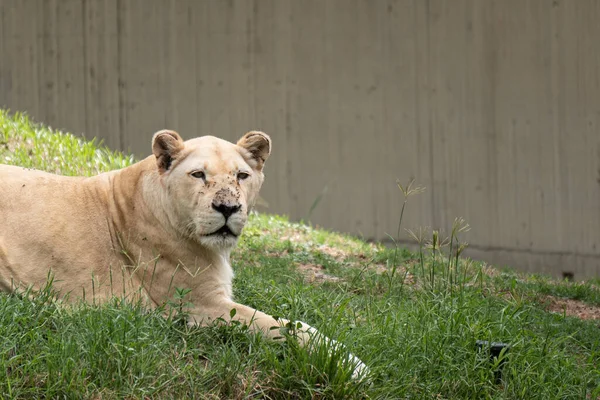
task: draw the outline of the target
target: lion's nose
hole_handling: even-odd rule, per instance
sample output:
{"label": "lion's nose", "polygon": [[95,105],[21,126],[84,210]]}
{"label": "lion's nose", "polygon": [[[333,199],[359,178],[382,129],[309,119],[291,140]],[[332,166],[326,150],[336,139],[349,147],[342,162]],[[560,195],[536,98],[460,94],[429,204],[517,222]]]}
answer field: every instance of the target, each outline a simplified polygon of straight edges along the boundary
{"label": "lion's nose", "polygon": [[240,205],[231,206],[224,203],[218,204],[213,202],[212,204],[212,208],[219,212],[223,214],[223,215],[226,219],[230,217],[233,214],[239,211],[241,207]]}

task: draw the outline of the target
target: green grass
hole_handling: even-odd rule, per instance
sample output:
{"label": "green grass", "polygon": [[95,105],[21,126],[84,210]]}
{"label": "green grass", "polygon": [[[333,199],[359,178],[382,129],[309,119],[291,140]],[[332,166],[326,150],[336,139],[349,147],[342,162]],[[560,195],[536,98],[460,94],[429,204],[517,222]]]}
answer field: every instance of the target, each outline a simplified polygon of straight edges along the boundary
{"label": "green grass", "polygon": [[[591,399],[600,398],[600,336],[597,322],[546,312],[542,300],[548,296],[571,297],[591,306],[600,305],[600,292],[595,282],[566,282],[494,269],[482,263],[455,257],[460,228],[456,228],[452,246],[430,233],[420,239],[424,248],[416,253],[374,245],[349,237],[290,222],[286,217],[259,214],[252,216],[233,258],[236,275],[233,288],[238,301],[272,314],[305,321],[343,343],[373,369],[371,382],[354,382],[324,349],[309,353],[293,343],[272,343],[238,325],[218,325],[202,328],[187,328],[175,318],[164,318],[159,310],[150,310],[118,300],[99,306],[80,304],[69,306],[57,302],[50,286],[36,295],[0,294],[0,398],[196,398],[221,399],[238,398],[304,399],[308,398],[439,399]],[[0,161],[67,174],[91,174],[128,165],[133,159],[30,122],[26,117],[0,111]],[[500,384],[494,381],[495,366],[485,354],[476,352],[475,343],[479,339],[510,343]],[[404,201],[399,191],[399,208]]]}
{"label": "green grass", "polygon": [[0,109],[0,163],[39,169],[64,175],[93,175],[103,172],[128,166],[134,162],[133,156],[127,156],[99,145],[95,140],[90,141],[65,133],[53,130],[40,124],[33,123],[27,115],[21,114],[10,115],[8,111]]}

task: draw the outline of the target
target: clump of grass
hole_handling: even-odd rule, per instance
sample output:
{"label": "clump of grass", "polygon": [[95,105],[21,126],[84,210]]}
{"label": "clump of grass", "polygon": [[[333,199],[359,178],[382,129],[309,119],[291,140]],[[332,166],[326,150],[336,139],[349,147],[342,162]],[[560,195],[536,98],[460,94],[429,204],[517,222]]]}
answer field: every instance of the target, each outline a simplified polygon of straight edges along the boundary
{"label": "clump of grass", "polygon": [[[200,328],[181,324],[178,314],[164,319],[164,310],[153,310],[115,298],[105,305],[63,304],[50,285],[38,293],[0,294],[0,398],[225,398],[229,399],[384,398],[594,399],[600,397],[600,338],[596,322],[547,312],[535,299],[538,293],[576,298],[594,305],[600,297],[597,283],[558,282],[549,278],[492,270],[488,265],[462,258],[464,222],[456,220],[447,239],[440,231],[413,230],[421,249],[414,253],[397,246],[390,248],[292,222],[281,216],[253,214],[232,257],[236,276],[233,289],[237,300],[276,316],[306,321],[328,336],[339,341],[371,367],[373,375],[369,383],[351,381],[349,369],[337,367],[346,350],[319,348],[310,353],[291,342],[270,342],[239,324],[221,324]],[[87,175],[127,165],[134,159],[89,144],[81,139],[33,124],[25,116],[0,112],[0,160],[59,173]],[[475,348],[476,339],[510,343],[500,384],[495,381],[496,364]],[[299,267],[307,265],[337,279],[310,280]],[[181,288],[171,305],[185,315],[186,291]],[[80,153],[73,148],[87,148]]]}
{"label": "clump of grass", "polygon": [[0,109],[0,163],[38,169],[63,175],[81,175],[88,176],[115,169],[120,169],[132,164],[135,160],[133,156],[127,156],[119,152],[113,151],[103,146],[96,140],[87,141],[80,137],[54,130],[43,125],[32,122],[26,114],[18,113],[11,115],[8,111]]}
{"label": "clump of grass", "polygon": [[[470,230],[469,226],[463,218],[456,218],[453,223],[449,237],[440,237],[440,230],[432,230],[430,234],[432,239],[427,240],[427,230],[422,228],[415,230],[407,229],[409,236],[417,242],[419,247],[418,254],[418,258],[422,280],[427,280],[431,289],[435,289],[442,286],[444,290],[448,290],[453,291],[458,284],[458,289],[462,289],[466,279],[470,262],[461,259],[460,256],[467,247],[468,243],[460,240],[459,234]],[[425,263],[426,259],[430,260],[428,275],[425,274]],[[430,255],[425,255],[428,250]]]}

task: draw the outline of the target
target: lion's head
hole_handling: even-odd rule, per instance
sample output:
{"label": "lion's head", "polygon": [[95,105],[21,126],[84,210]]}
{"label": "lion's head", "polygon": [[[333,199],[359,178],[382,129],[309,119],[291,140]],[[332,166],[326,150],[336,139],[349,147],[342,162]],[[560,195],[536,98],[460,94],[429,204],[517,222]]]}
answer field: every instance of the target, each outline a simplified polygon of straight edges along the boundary
{"label": "lion's head", "polygon": [[153,138],[152,147],[157,165],[161,190],[161,201],[171,224],[177,229],[182,236],[195,240],[203,246],[217,250],[230,248],[235,244],[247,220],[248,214],[255,202],[264,179],[263,168],[271,150],[271,140],[265,133],[256,131],[247,132],[236,144],[211,136],[206,136],[189,140],[184,142],[175,131],[158,131]]}

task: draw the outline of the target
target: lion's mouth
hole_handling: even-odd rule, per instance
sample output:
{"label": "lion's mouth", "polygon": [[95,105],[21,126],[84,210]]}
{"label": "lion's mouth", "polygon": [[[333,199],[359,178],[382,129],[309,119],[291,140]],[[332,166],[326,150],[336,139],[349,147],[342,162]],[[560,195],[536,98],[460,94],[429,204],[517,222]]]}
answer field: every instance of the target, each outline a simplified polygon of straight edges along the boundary
{"label": "lion's mouth", "polygon": [[221,227],[221,228],[214,232],[207,235],[208,236],[224,236],[222,237],[231,236],[236,237],[239,235],[234,234],[229,227],[226,224]]}

